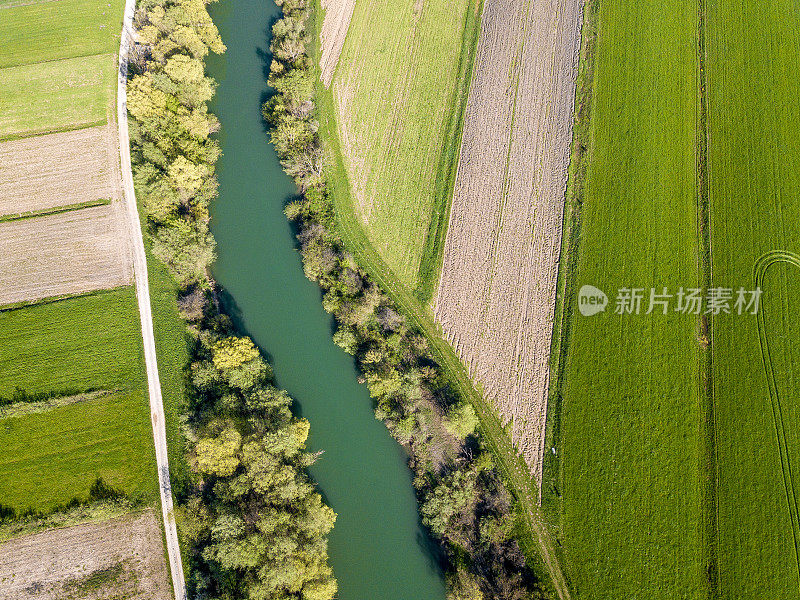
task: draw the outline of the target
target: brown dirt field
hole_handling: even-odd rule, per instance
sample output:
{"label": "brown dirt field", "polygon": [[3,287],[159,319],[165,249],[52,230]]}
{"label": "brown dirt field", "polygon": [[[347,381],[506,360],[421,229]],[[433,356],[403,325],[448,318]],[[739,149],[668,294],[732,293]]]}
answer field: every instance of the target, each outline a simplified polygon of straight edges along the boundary
{"label": "brown dirt field", "polygon": [[321,74],[321,79],[326,88],[330,85],[344,44],[355,5],[355,0],[322,0],[322,7],[325,12],[320,38],[321,44],[321,56],[320,60]]}
{"label": "brown dirt field", "polygon": [[13,214],[62,206],[98,199],[116,199],[120,197],[119,159],[117,155],[115,131],[110,125],[53,134],[0,143],[0,209],[0,215]]}
{"label": "brown dirt field", "polygon": [[572,123],[583,0],[548,0],[541,2],[510,0],[486,0],[471,90],[466,111],[461,150],[435,313],[445,333],[506,424],[512,421],[512,438],[539,482],[541,477],[554,307]]}
{"label": "brown dirt field", "polygon": [[108,205],[71,211],[53,215],[0,223],[0,289],[0,305],[26,300],[34,300],[58,295],[84,292],[130,284],[132,275],[132,260],[125,212],[121,201]]}
{"label": "brown dirt field", "polygon": [[162,534],[156,514],[150,510],[142,513],[129,515],[99,523],[88,523],[67,528],[50,530],[11,540],[0,545],[0,600],[92,600],[124,598],[128,600],[170,600],[171,594],[162,541]]}

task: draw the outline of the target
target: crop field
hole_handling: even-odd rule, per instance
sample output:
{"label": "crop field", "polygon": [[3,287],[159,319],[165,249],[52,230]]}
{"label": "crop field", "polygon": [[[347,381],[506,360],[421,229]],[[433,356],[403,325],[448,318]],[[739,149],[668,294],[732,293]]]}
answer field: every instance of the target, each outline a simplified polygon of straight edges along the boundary
{"label": "crop field", "polygon": [[106,123],[111,112],[116,82],[116,71],[113,55],[98,55],[24,65],[0,69],[0,140],[79,128]]}
{"label": "crop field", "polygon": [[144,363],[134,288],[127,287],[91,295],[0,312],[0,397],[9,398],[18,386],[29,394],[75,392],[93,389],[113,389],[134,387],[144,380]]}
{"label": "crop field", "polygon": [[319,61],[322,81],[326,87],[330,85],[345,41],[356,2],[352,0],[322,0],[322,7],[325,12],[321,33],[321,52]]}
{"label": "crop field", "polygon": [[561,236],[561,224],[571,139],[577,56],[580,37],[581,1],[563,0],[553,3],[522,3],[509,0],[486,3],[467,110],[435,314],[445,333],[506,423],[512,420],[512,439],[540,481],[549,372],[548,367]]}
{"label": "crop field", "polygon": [[97,523],[88,523],[39,533],[15,539],[0,545],[0,600],[94,600],[123,598],[127,600],[167,600],[171,598],[161,532],[157,516],[151,509],[138,514],[133,514]]}
{"label": "crop field", "polygon": [[357,2],[332,84],[342,149],[358,215],[365,225],[370,241],[402,282],[410,288],[428,284],[431,263],[438,261],[439,243],[446,223],[451,185],[450,168],[456,161],[460,116],[466,95],[477,16],[476,0],[381,0],[374,2]]}
{"label": "crop field", "polygon": [[59,59],[109,53],[118,48],[122,21],[123,3],[118,0],[99,2],[95,0],[55,0],[48,2],[30,3],[9,7],[0,4],[0,41],[0,68]]}
{"label": "crop field", "polygon": [[4,142],[0,142],[0,164],[4,164],[0,176],[0,216],[47,209],[101,199],[115,199],[121,196],[115,131],[108,126],[90,128]]}
{"label": "crop field", "polygon": [[0,257],[0,304],[5,304],[116,287],[129,284],[132,278],[132,269],[124,209],[120,202],[46,216],[0,223],[0,245],[5,250]]}
{"label": "crop field", "polygon": [[759,282],[763,290],[760,318],[723,314],[712,319],[714,395],[717,421],[718,521],[718,582],[720,598],[735,597],[743,600],[797,598],[800,585],[798,506],[800,459],[800,350],[798,307],[800,292],[800,224],[800,175],[797,170],[800,153],[796,124],[800,123],[800,68],[794,50],[800,42],[800,17],[793,2],[782,0],[764,6],[709,3],[707,12],[708,174],[714,285],[751,290]]}
{"label": "crop field", "polygon": [[101,476],[108,485],[130,494],[144,494],[148,497],[156,498],[155,458],[145,387],[140,385],[135,389],[52,409],[43,413],[0,419],[0,445],[4,450],[0,458],[0,503],[22,510],[30,507],[45,511],[74,497],[86,497],[93,482]]}
{"label": "crop field", "polygon": [[[616,0],[604,0],[599,7],[599,34],[595,55],[592,117],[588,143],[589,161],[582,197],[583,205],[575,288],[593,284],[609,296],[608,311],[592,316],[572,315],[562,410],[562,534],[566,567],[575,595],[583,599],[697,599],[706,597],[701,478],[702,443],[699,369],[700,351],[698,316],[674,312],[645,314],[651,288],[699,287],[696,175],[697,73],[697,2],[685,0],[633,4]],[[614,314],[619,288],[647,289],[641,314]]]}

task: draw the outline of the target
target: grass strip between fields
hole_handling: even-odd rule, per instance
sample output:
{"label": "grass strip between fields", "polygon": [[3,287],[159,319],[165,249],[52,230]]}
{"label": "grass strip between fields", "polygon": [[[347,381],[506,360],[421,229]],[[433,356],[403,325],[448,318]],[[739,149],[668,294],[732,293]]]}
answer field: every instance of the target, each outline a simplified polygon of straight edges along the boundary
{"label": "grass strip between fields", "polygon": [[[712,600],[718,597],[718,585],[719,573],[717,541],[718,534],[717,493],[718,481],[716,447],[716,419],[714,399],[713,352],[713,318],[702,315],[698,324],[698,337],[700,341],[700,388],[699,393],[701,418],[700,422],[702,449],[700,470],[704,544],[704,570],[706,577],[707,595]],[[711,216],[708,185],[708,114],[706,70],[706,0],[698,0],[698,43],[697,47],[698,117],[696,151],[697,173],[697,211],[698,265],[703,289],[711,289],[712,283]]]}
{"label": "grass strip between fields", "polygon": [[107,395],[113,392],[110,390],[98,390],[74,395],[62,396],[58,396],[38,401],[29,402],[27,401],[22,401],[6,405],[0,405],[0,419],[11,418],[17,418],[40,413],[47,412],[56,408],[93,400]]}
{"label": "grass strip between fields", "polygon": [[464,120],[474,65],[474,61],[481,28],[481,17],[483,10],[484,0],[479,0],[474,9],[468,9],[462,36],[461,53],[459,57],[458,82],[454,88],[450,103],[451,109],[443,135],[442,147],[435,179],[435,189],[428,229],[422,251],[414,294],[423,306],[431,301],[438,283],[443,260],[444,248],[448,226],[460,152]]}
{"label": "grass strip between fields", "polygon": [[108,205],[113,201],[110,199],[98,199],[94,200],[32,211],[28,211],[21,213],[0,215],[0,223],[5,222],[58,214],[86,208]]}
{"label": "grass strip between fields", "polygon": [[547,420],[545,434],[545,449],[556,448],[556,453],[547,451],[543,458],[541,504],[549,522],[557,531],[561,531],[561,495],[563,488],[563,477],[561,457],[561,413],[566,362],[569,349],[570,329],[574,307],[573,303],[576,294],[575,279],[581,228],[581,215],[589,158],[588,148],[591,142],[591,122],[593,99],[594,69],[599,23],[599,12],[600,0],[586,0],[584,8],[576,90],[573,136],[563,218],[561,252],[559,266],[550,359],[551,383],[548,395]]}

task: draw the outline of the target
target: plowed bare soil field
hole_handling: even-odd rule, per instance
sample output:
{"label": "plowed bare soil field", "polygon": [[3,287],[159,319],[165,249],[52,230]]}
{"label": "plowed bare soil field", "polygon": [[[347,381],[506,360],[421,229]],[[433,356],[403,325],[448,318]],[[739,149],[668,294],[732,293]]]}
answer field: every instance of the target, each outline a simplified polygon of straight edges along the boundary
{"label": "plowed bare soil field", "polygon": [[166,600],[170,598],[169,580],[164,555],[161,530],[154,511],[146,511],[137,515],[130,515],[99,523],[89,523],[62,529],[51,530],[15,539],[0,545],[0,600],[94,600],[120,598],[127,600]]}
{"label": "plowed bare soil field", "polygon": [[120,202],[53,215],[0,223],[0,247],[4,249],[0,256],[0,305],[66,294],[70,294],[114,287],[130,283],[132,272],[130,253],[124,210]]}
{"label": "plowed bare soil field", "polygon": [[325,12],[321,34],[321,54],[320,59],[321,79],[326,87],[330,85],[344,44],[355,5],[355,0],[322,0],[322,6]]}
{"label": "plowed bare soil field", "polygon": [[467,110],[435,314],[444,332],[507,424],[511,420],[513,440],[538,478],[541,469],[552,328],[563,208],[571,139],[577,58],[580,38],[581,0],[557,0],[547,3],[501,0],[486,2]]}
{"label": "plowed bare soil field", "polygon": [[0,216],[40,210],[100,199],[116,199],[120,197],[120,190],[115,132],[108,125],[0,143],[0,164],[4,165],[0,173]]}

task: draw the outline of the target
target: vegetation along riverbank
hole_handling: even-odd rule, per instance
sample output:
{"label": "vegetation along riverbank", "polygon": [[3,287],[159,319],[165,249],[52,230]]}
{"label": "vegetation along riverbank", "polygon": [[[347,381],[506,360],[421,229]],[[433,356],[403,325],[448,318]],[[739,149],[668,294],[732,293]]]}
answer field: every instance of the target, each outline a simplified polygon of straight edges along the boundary
{"label": "vegetation along riverbank", "polygon": [[264,115],[271,127],[271,136],[285,171],[295,179],[301,196],[287,206],[286,215],[296,223],[306,274],[324,290],[323,307],[336,318],[335,342],[355,358],[376,404],[376,416],[385,422],[393,436],[408,450],[423,521],[445,549],[447,574],[452,599],[548,597],[549,587],[529,568],[516,538],[524,517],[514,510],[515,502],[505,487],[479,428],[479,419],[471,405],[463,401],[428,346],[426,338],[402,314],[397,306],[346,250],[338,233],[326,172],[327,165],[318,131],[315,95],[317,72],[311,57],[312,6],[304,0],[277,0],[285,15],[273,27],[272,54],[269,82],[276,92],[263,106]]}
{"label": "vegetation along riverbank", "polygon": [[226,50],[202,0],[147,0],[140,2],[135,21],[139,43],[128,88],[133,168],[137,194],[144,211],[153,255],[165,264],[177,284],[179,312],[186,323],[190,362],[186,369],[186,395],[181,411],[182,433],[190,468],[173,480],[178,509],[178,522],[188,568],[190,593],[203,598],[276,598],[330,599],[336,594],[336,582],[328,564],[326,536],[336,519],[332,510],[325,505],[304,470],[315,460],[304,448],[310,425],[291,414],[292,399],[273,385],[271,370],[250,338],[237,335],[228,317],[220,312],[216,285],[208,271],[214,259],[214,241],[209,231],[209,205],[218,192],[214,169],[220,146],[211,136],[220,128],[217,119],[207,111],[207,103],[214,94],[215,82],[204,74],[204,57]]}

